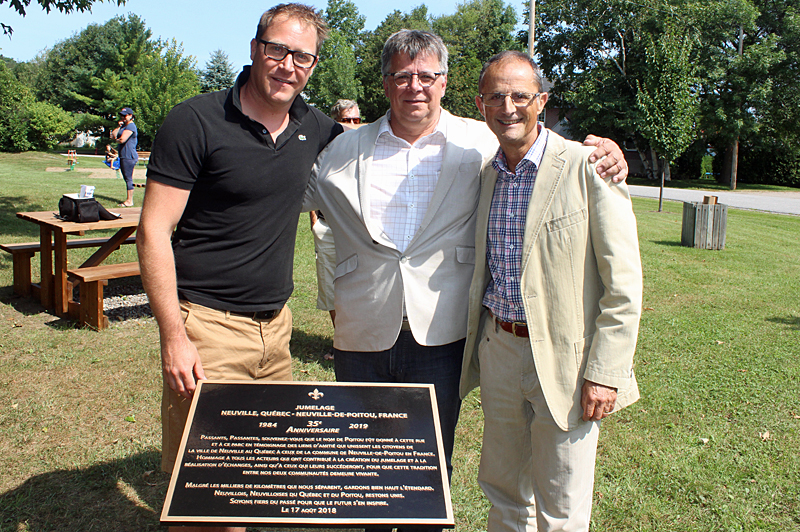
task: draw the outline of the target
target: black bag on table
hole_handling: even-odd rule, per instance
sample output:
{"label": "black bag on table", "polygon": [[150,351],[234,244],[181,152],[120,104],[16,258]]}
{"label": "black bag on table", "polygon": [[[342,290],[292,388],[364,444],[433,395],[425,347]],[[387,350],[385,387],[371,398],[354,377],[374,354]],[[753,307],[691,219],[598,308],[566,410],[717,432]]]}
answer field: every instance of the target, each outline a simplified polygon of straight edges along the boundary
{"label": "black bag on table", "polygon": [[120,217],[108,211],[94,198],[77,198],[65,195],[59,201],[59,218],[65,221],[82,223],[89,222],[96,222],[100,220],[112,220]]}

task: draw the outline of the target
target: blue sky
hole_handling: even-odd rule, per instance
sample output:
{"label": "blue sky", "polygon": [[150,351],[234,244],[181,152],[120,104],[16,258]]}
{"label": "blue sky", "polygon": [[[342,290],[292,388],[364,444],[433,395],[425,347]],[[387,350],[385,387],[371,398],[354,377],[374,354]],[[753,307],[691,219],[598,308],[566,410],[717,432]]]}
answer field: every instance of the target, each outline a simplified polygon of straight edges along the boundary
{"label": "blue sky", "polygon": [[[143,18],[155,37],[166,39],[174,38],[183,44],[184,54],[195,56],[198,68],[203,68],[214,50],[221,49],[226,53],[236,70],[249,63],[249,41],[253,36],[260,14],[280,1],[257,2],[236,0],[221,1],[199,0],[191,2],[177,0],[128,0],[127,4],[120,7],[105,3],[95,3],[91,13],[75,13],[66,15],[53,11],[47,15],[35,0],[29,6],[26,17],[21,17],[5,3],[0,6],[0,21],[14,28],[13,38],[0,35],[0,54],[18,61],[27,61],[35,57],[37,53],[79,32],[91,23],[101,24],[118,15],[133,13]],[[366,29],[374,29],[394,9],[407,12],[424,3],[432,15],[453,14],[461,0],[354,0],[360,13],[366,17]],[[324,10],[327,0],[304,0],[308,4]],[[512,1],[516,10],[521,13],[521,1]]]}

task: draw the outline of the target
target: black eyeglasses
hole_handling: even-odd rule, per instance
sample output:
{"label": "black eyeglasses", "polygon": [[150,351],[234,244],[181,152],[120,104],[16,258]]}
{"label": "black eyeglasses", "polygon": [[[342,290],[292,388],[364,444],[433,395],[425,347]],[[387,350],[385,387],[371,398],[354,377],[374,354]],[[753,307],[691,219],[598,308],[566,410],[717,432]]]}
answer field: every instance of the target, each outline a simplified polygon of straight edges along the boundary
{"label": "black eyeglasses", "polygon": [[339,119],[339,122],[344,123],[360,124],[361,122],[361,118],[359,117],[343,117]]}
{"label": "black eyeglasses", "polygon": [[409,86],[412,82],[413,77],[417,76],[419,84],[423,87],[431,87],[442,73],[440,72],[423,72],[417,73],[399,72],[385,74],[387,76],[392,77],[397,87],[403,88]]}
{"label": "black eyeglasses", "polygon": [[499,93],[481,94],[480,97],[486,107],[499,107],[504,105],[507,97],[511,98],[513,104],[517,107],[527,107],[532,101],[544,93],[537,93],[533,94],[524,92],[514,92],[512,93]]}
{"label": "black eyeglasses", "polygon": [[258,38],[258,42],[264,45],[264,55],[268,58],[277,61],[283,61],[287,55],[291,54],[294,65],[301,68],[311,68],[317,61],[317,56],[306,52],[291,50],[284,46],[276,43],[266,41]]}

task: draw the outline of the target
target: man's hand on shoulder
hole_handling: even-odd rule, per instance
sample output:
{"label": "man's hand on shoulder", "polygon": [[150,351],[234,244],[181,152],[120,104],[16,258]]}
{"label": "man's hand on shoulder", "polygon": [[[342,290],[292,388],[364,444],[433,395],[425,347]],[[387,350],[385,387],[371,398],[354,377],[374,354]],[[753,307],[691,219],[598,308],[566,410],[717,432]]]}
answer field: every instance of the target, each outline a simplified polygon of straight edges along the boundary
{"label": "man's hand on shoulder", "polygon": [[581,405],[583,409],[583,421],[598,421],[612,412],[615,406],[617,395],[617,389],[592,382],[587,380],[582,387]]}
{"label": "man's hand on shoulder", "polygon": [[195,391],[197,380],[205,379],[201,361],[196,348],[192,342],[185,337],[169,341],[165,340],[161,341],[162,367],[163,376],[170,388],[185,398],[190,399]]}
{"label": "man's hand on shoulder", "polygon": [[613,182],[617,183],[625,180],[628,174],[628,166],[621,149],[613,140],[588,134],[583,144],[586,146],[593,146],[597,149],[589,155],[589,161],[593,163],[599,161],[597,168],[598,174],[603,178],[611,178]]}

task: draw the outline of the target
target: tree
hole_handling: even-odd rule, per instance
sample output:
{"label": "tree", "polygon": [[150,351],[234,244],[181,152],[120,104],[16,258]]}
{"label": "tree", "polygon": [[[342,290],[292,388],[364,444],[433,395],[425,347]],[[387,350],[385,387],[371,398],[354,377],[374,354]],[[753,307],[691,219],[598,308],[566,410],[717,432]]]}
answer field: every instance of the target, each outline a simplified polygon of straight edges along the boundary
{"label": "tree", "polygon": [[504,4],[503,0],[470,0],[458,6],[456,13],[434,19],[432,24],[434,32],[441,36],[448,48],[449,62],[448,89],[441,104],[455,115],[482,119],[474,103],[480,71],[484,63],[492,56],[502,51],[511,49],[518,50],[522,49],[515,36],[517,17],[513,7]]}
{"label": "tree", "polygon": [[637,105],[641,117],[639,121],[641,132],[657,155],[660,164],[661,188],[659,200],[659,213],[662,209],[664,182],[670,179],[670,165],[682,154],[695,138],[695,122],[697,106],[695,69],[692,59],[693,40],[691,36],[679,35],[672,30],[657,37],[651,35],[645,47],[645,60],[648,67],[637,81]]}
{"label": "tree", "polygon": [[120,93],[113,93],[112,108],[115,115],[122,106],[131,106],[135,111],[140,146],[150,147],[160,126],[171,109],[176,105],[200,92],[200,85],[195,69],[195,60],[193,56],[183,56],[183,47],[174,40],[167,42],[159,42],[160,51],[143,58],[141,72],[135,76],[126,74]]}
{"label": "tree", "polygon": [[325,112],[340,98],[359,101],[365,93],[356,74],[357,64],[355,49],[359,45],[366,17],[359,14],[355,4],[349,0],[328,0],[325,18],[330,30],[329,38],[324,43],[319,54],[319,62],[304,91],[308,101]]}
{"label": "tree", "polygon": [[305,91],[310,103],[327,112],[336,101],[341,98],[359,101],[363,95],[363,88],[356,74],[357,60],[355,53],[356,47],[361,44],[361,38],[366,18],[361,15],[353,2],[349,0],[329,0],[324,15],[330,30],[329,37],[323,45],[319,54],[319,61],[314,74],[310,79]]}
{"label": "tree", "polygon": [[589,131],[602,131],[618,141],[633,139],[644,161],[649,160],[650,142],[641,135],[642,109],[639,105],[637,80],[649,70],[645,51],[650,38],[658,39],[672,28],[680,34],[696,36],[699,45],[692,50],[692,61],[697,67],[698,79],[695,91],[699,104],[697,135],[703,135],[703,146],[712,145],[725,161],[724,180],[731,181],[733,149],[740,138],[747,146],[752,138],[773,131],[793,139],[800,139],[800,79],[797,75],[800,44],[799,0],[776,2],[769,0],[640,0],[633,2],[618,0],[539,0],[537,7],[539,38],[537,48],[544,72],[555,84],[553,101],[567,116],[576,136]]}
{"label": "tree", "polygon": [[305,90],[308,101],[326,113],[337,100],[342,98],[358,101],[362,98],[364,91],[356,77],[357,62],[353,48],[342,34],[335,29],[330,31],[329,38],[324,44],[320,53],[320,61]]}
{"label": "tree", "polygon": [[389,107],[389,103],[384,93],[381,71],[381,55],[385,41],[394,33],[402,29],[413,29],[431,31],[431,22],[428,16],[427,7],[423,4],[413,9],[409,14],[404,14],[397,10],[390,13],[376,29],[363,33],[362,42],[355,51],[358,60],[357,75],[364,89],[364,95],[359,105],[362,114],[368,122],[375,121],[385,114]]}
{"label": "tree", "polygon": [[91,24],[78,34],[56,44],[48,51],[37,80],[37,98],[58,105],[69,111],[87,115],[102,120],[108,118],[108,96],[104,93],[102,79],[121,78],[126,74],[136,76],[143,70],[140,59],[157,52],[159,42],[151,40],[152,33],[138,16],[131,14],[126,17],[116,17],[101,25]]}
{"label": "tree", "polygon": [[[80,12],[91,11],[91,7],[94,2],[102,2],[105,0],[37,0],[37,3],[48,13],[54,8],[63,13],[70,13],[76,11]],[[0,0],[0,5],[6,2],[10,2],[10,7],[17,11],[18,14],[24,17],[26,14],[26,9],[30,4],[32,0]],[[13,32],[13,28],[1,22],[0,27],[2,27],[3,33],[10,36]],[[125,4],[126,0],[109,0],[120,6]]]}
{"label": "tree", "polygon": [[16,78],[3,61],[0,61],[0,150],[18,152],[33,149],[50,149],[73,133],[75,121],[71,114],[56,106],[43,102],[37,102],[28,88]]}
{"label": "tree", "polygon": [[212,53],[210,58],[200,76],[200,82],[201,92],[205,93],[210,92],[227,89],[233,86],[236,76],[228,57],[223,51],[218,49]]}

